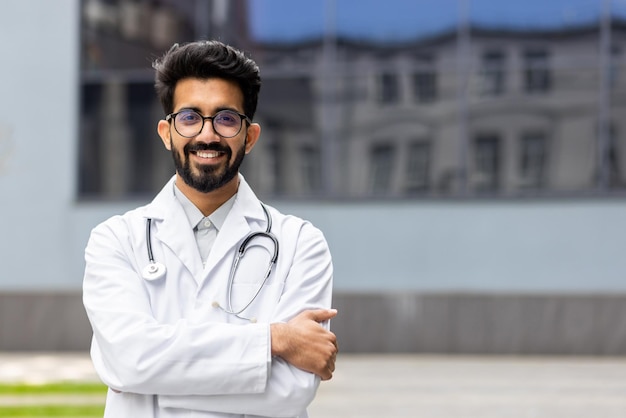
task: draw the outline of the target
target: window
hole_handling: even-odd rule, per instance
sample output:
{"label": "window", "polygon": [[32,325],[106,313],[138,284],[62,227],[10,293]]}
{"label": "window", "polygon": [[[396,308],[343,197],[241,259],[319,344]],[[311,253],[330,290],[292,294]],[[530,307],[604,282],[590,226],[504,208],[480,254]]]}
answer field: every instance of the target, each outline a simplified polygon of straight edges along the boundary
{"label": "window", "polygon": [[384,194],[389,192],[392,182],[392,170],[394,166],[394,148],[390,143],[374,145],[371,149],[370,158],[370,189],[373,194]]}
{"label": "window", "polygon": [[382,104],[388,104],[395,103],[399,101],[399,82],[398,78],[396,74],[387,73],[383,73],[380,77],[379,82],[379,102]]}
{"label": "window", "polygon": [[621,49],[616,46],[611,47],[610,62],[608,70],[609,84],[611,88],[618,87],[619,79],[620,67]]}
{"label": "window", "polygon": [[616,131],[615,125],[611,124],[607,130],[607,139],[606,160],[605,164],[608,175],[608,184],[610,188],[619,188],[624,186],[622,175],[622,165],[623,161],[622,156],[623,150]]}
{"label": "window", "polygon": [[435,101],[437,98],[437,74],[434,65],[432,56],[424,56],[422,57],[418,57],[417,69],[413,75],[413,92],[415,100],[419,103],[429,103]]}
{"label": "window", "polygon": [[429,182],[430,160],[431,147],[429,142],[426,141],[416,142],[409,145],[406,178],[406,193],[417,193],[427,191],[429,188]]}
{"label": "window", "polygon": [[537,189],[544,186],[546,170],[545,167],[546,163],[547,143],[545,134],[541,132],[529,132],[522,135],[520,145],[520,159],[519,172],[522,188]]}
{"label": "window", "polygon": [[[175,42],[183,42],[211,36],[204,31],[207,18],[199,18],[189,11],[209,15],[211,11],[203,7],[211,3],[188,0],[181,0],[175,3],[165,0],[135,1],[99,0],[81,0],[81,59],[79,132],[78,191],[80,198],[114,200],[151,196],[161,188],[173,173],[172,157],[164,147],[156,132],[156,123],[164,116],[154,90],[154,73],[150,69],[150,62],[165,51]],[[238,30],[241,9],[229,1],[229,27]],[[227,37],[225,33],[215,33],[215,38]],[[220,29],[213,25],[212,30]],[[213,4],[214,11],[218,4]]]}
{"label": "window", "polygon": [[274,194],[279,195],[285,194],[287,187],[284,171],[284,166],[281,162],[281,156],[283,153],[284,148],[282,145],[281,141],[274,140],[266,145],[265,162],[269,168],[268,173],[271,178],[270,188]]}
{"label": "window", "polygon": [[415,98],[418,103],[429,103],[435,101],[437,97],[437,77],[435,71],[420,71],[414,74],[413,79],[414,94]]}
{"label": "window", "polygon": [[[291,37],[272,30],[281,19],[263,20],[272,7],[245,0],[80,0],[80,62],[78,119],[76,175],[78,200],[89,199],[116,201],[153,196],[173,173],[172,159],[154,130],[163,113],[154,91],[154,73],[149,64],[176,42],[184,43],[196,39],[220,39],[241,49],[258,63],[264,80],[254,121],[262,126],[261,141],[244,161],[242,172],[257,192],[267,198],[362,197],[436,194],[455,196],[478,190],[533,195],[533,189],[548,193],[626,190],[626,127],[615,118],[616,132],[596,138],[596,120],[619,116],[621,97],[626,96],[626,83],[621,79],[626,48],[621,27],[613,27],[610,43],[600,45],[598,26],[555,25],[549,32],[538,26],[518,30],[502,19],[479,31],[463,30],[460,39],[455,27],[441,28],[442,32],[417,31],[406,37],[388,28],[386,34],[373,27],[371,34],[354,32],[339,20],[331,33],[322,25],[306,36]],[[318,16],[332,18],[334,13],[346,13],[350,6],[334,1],[336,7],[306,6]],[[393,13],[394,8],[378,8],[377,13]],[[303,9],[295,6],[285,13],[300,13]],[[601,46],[609,56],[599,56]],[[341,174],[341,181],[329,178]]]}
{"label": "window", "polygon": [[484,95],[495,96],[503,94],[505,90],[505,54],[501,51],[490,51],[483,54],[482,65],[482,84],[481,93]]}
{"label": "window", "polygon": [[321,191],[321,177],[320,154],[319,149],[310,145],[301,146],[301,164],[303,188],[305,193],[315,193]]}
{"label": "window", "polygon": [[82,89],[81,122],[81,142],[79,168],[79,192],[84,196],[112,199],[149,194],[159,185],[165,183],[173,172],[172,159],[169,152],[165,150],[155,131],[156,121],[163,117],[162,111],[155,98],[153,84],[140,82],[99,81],[84,84]]}
{"label": "window", "polygon": [[497,191],[499,187],[499,167],[500,163],[499,152],[499,137],[495,134],[484,134],[476,137],[474,144],[475,158],[474,160],[475,164],[473,176],[473,184],[476,191],[489,192]]}
{"label": "window", "polygon": [[549,56],[547,51],[543,50],[530,50],[525,53],[525,91],[529,93],[544,93],[549,91],[551,86],[551,81],[549,63]]}

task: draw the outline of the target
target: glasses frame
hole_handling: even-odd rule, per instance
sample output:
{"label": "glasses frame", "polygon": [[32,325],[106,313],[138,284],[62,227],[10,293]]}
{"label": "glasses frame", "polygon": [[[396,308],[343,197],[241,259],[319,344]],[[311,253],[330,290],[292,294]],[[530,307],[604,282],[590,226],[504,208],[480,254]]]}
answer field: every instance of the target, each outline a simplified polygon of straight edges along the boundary
{"label": "glasses frame", "polygon": [[[173,124],[174,128],[179,135],[186,138],[192,138],[200,134],[204,128],[205,122],[206,120],[210,120],[214,133],[223,138],[232,138],[238,135],[242,129],[244,120],[249,125],[251,124],[251,120],[246,115],[230,109],[224,109],[217,112],[211,116],[205,116],[193,109],[183,109],[166,115],[165,120],[169,123]],[[200,128],[196,134],[190,136],[184,135],[178,131],[176,124],[176,116],[183,112],[194,112],[203,120]],[[240,118],[240,126],[237,132],[233,135],[229,136],[221,135],[217,130],[215,126],[215,119],[219,114],[225,112],[237,114]]]}

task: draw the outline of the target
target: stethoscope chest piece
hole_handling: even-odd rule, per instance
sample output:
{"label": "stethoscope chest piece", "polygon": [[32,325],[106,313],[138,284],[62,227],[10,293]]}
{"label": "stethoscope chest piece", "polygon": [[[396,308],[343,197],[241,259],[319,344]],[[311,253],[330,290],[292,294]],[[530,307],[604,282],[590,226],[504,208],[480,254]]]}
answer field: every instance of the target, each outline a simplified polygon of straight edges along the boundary
{"label": "stethoscope chest piece", "polygon": [[142,277],[146,280],[152,281],[157,280],[164,277],[166,272],[166,268],[161,262],[152,261],[142,269]]}

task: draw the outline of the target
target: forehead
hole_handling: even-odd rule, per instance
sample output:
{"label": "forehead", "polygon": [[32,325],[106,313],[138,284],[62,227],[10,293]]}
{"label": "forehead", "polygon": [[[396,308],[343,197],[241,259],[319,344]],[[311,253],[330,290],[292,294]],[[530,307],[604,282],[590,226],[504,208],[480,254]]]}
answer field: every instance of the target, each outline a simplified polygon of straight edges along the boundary
{"label": "forehead", "polygon": [[174,92],[174,111],[186,107],[196,108],[208,112],[223,108],[232,108],[243,112],[243,94],[239,86],[236,82],[230,80],[219,78],[208,78],[204,79],[196,78],[186,78],[179,81],[176,85]]}

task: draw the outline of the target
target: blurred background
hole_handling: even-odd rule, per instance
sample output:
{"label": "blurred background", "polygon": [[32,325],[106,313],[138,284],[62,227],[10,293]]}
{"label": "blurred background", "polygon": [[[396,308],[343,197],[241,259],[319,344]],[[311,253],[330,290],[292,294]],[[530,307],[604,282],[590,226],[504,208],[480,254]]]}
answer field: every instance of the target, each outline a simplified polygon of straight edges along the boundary
{"label": "blurred background", "polygon": [[173,165],[156,132],[157,121],[165,116],[154,95],[152,62],[176,42],[215,38],[242,49],[260,65],[263,82],[256,120],[262,127],[262,138],[243,164],[243,174],[263,201],[310,220],[326,234],[335,260],[335,306],[341,311],[333,324],[344,352],[401,352],[527,354],[626,354],[626,14],[626,0],[436,0],[327,0],[323,1],[245,0],[29,0],[3,4],[0,27],[3,44],[0,71],[0,260],[0,350],[87,350],[91,332],[81,304],[83,252],[91,228],[106,218],[148,202],[173,173]]}

